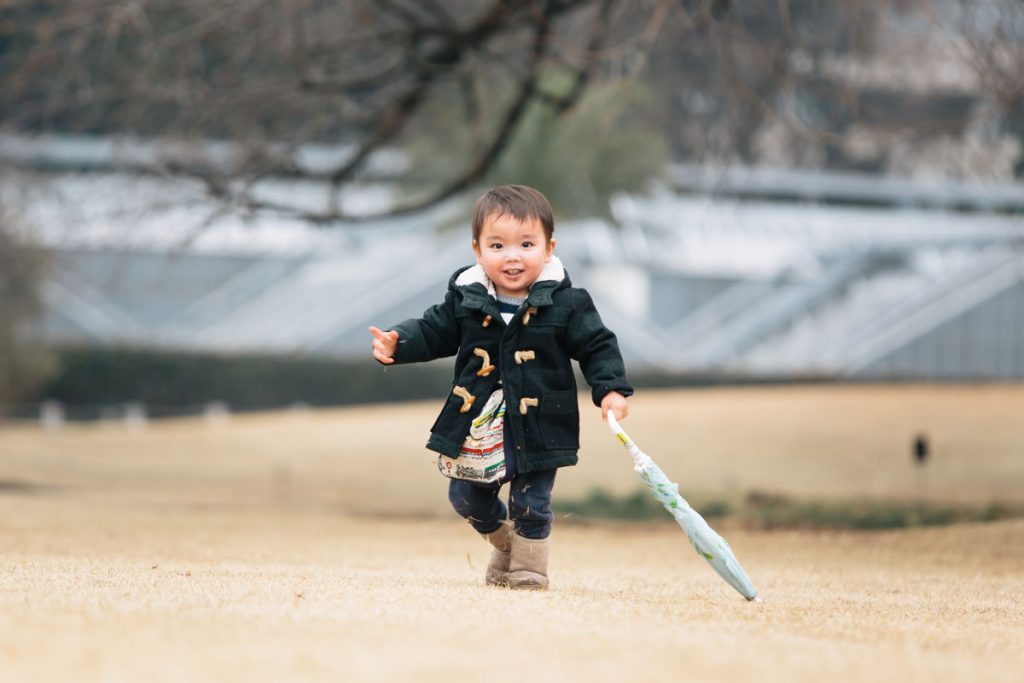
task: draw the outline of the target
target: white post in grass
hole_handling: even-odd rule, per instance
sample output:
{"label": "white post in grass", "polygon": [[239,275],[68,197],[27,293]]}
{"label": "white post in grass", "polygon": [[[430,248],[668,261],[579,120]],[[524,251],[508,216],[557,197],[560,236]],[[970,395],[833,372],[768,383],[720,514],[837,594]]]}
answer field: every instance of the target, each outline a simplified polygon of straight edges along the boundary
{"label": "white post in grass", "polygon": [[40,409],[40,424],[44,431],[49,432],[58,432],[63,428],[66,416],[63,404],[58,401],[50,399],[42,402]]}
{"label": "white post in grass", "polygon": [[212,427],[220,426],[229,422],[231,418],[230,410],[226,402],[222,401],[213,401],[205,404],[203,410],[203,415],[207,426]]}
{"label": "white post in grass", "polygon": [[122,420],[124,425],[128,430],[139,431],[145,429],[148,424],[148,416],[146,406],[140,402],[125,403]]}

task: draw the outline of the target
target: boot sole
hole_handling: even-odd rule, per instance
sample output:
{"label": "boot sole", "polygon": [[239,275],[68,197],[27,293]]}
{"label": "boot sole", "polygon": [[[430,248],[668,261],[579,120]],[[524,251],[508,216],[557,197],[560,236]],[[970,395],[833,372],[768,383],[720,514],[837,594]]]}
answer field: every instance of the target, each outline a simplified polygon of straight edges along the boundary
{"label": "boot sole", "polygon": [[530,584],[521,584],[515,585],[509,584],[508,587],[512,590],[535,591],[544,591],[548,589],[548,585]]}
{"label": "boot sole", "polygon": [[507,577],[507,583],[508,587],[514,590],[547,590],[549,581],[543,575],[533,574],[532,576],[520,577],[511,576]]}

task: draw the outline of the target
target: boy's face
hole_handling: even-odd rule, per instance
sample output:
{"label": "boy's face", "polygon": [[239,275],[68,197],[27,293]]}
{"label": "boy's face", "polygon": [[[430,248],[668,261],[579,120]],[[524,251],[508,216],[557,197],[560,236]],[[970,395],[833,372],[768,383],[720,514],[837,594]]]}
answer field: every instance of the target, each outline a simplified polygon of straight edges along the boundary
{"label": "boy's face", "polygon": [[545,264],[550,261],[556,243],[555,239],[547,240],[542,224],[536,219],[521,221],[510,215],[492,214],[485,219],[478,240],[473,246],[477,256],[477,261],[483,268],[487,276],[494,284],[498,294],[518,298],[526,297],[533,283],[537,280]]}

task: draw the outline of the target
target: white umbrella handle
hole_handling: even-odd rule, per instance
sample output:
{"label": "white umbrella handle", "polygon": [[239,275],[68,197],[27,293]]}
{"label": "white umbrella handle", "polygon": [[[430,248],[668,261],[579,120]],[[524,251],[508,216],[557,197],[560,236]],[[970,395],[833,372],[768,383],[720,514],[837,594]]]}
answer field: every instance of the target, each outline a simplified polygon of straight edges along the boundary
{"label": "white umbrella handle", "polygon": [[652,460],[643,452],[639,448],[635,443],[621,427],[615,417],[612,410],[607,411],[607,420],[609,427],[618,440],[625,446],[633,458],[634,462],[634,469],[638,472],[642,471]]}

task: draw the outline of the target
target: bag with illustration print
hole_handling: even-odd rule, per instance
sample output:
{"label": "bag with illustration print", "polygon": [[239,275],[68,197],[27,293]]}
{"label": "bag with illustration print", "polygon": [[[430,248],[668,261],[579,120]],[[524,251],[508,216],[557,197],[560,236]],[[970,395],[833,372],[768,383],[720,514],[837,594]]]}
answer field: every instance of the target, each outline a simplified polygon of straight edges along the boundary
{"label": "bag with illustration print", "polygon": [[504,430],[505,404],[502,389],[497,389],[491,394],[479,416],[473,420],[470,430],[461,447],[458,457],[453,458],[442,454],[438,458],[438,467],[442,474],[450,478],[465,480],[477,483],[493,483],[502,479],[506,473],[504,446],[503,440]]}

